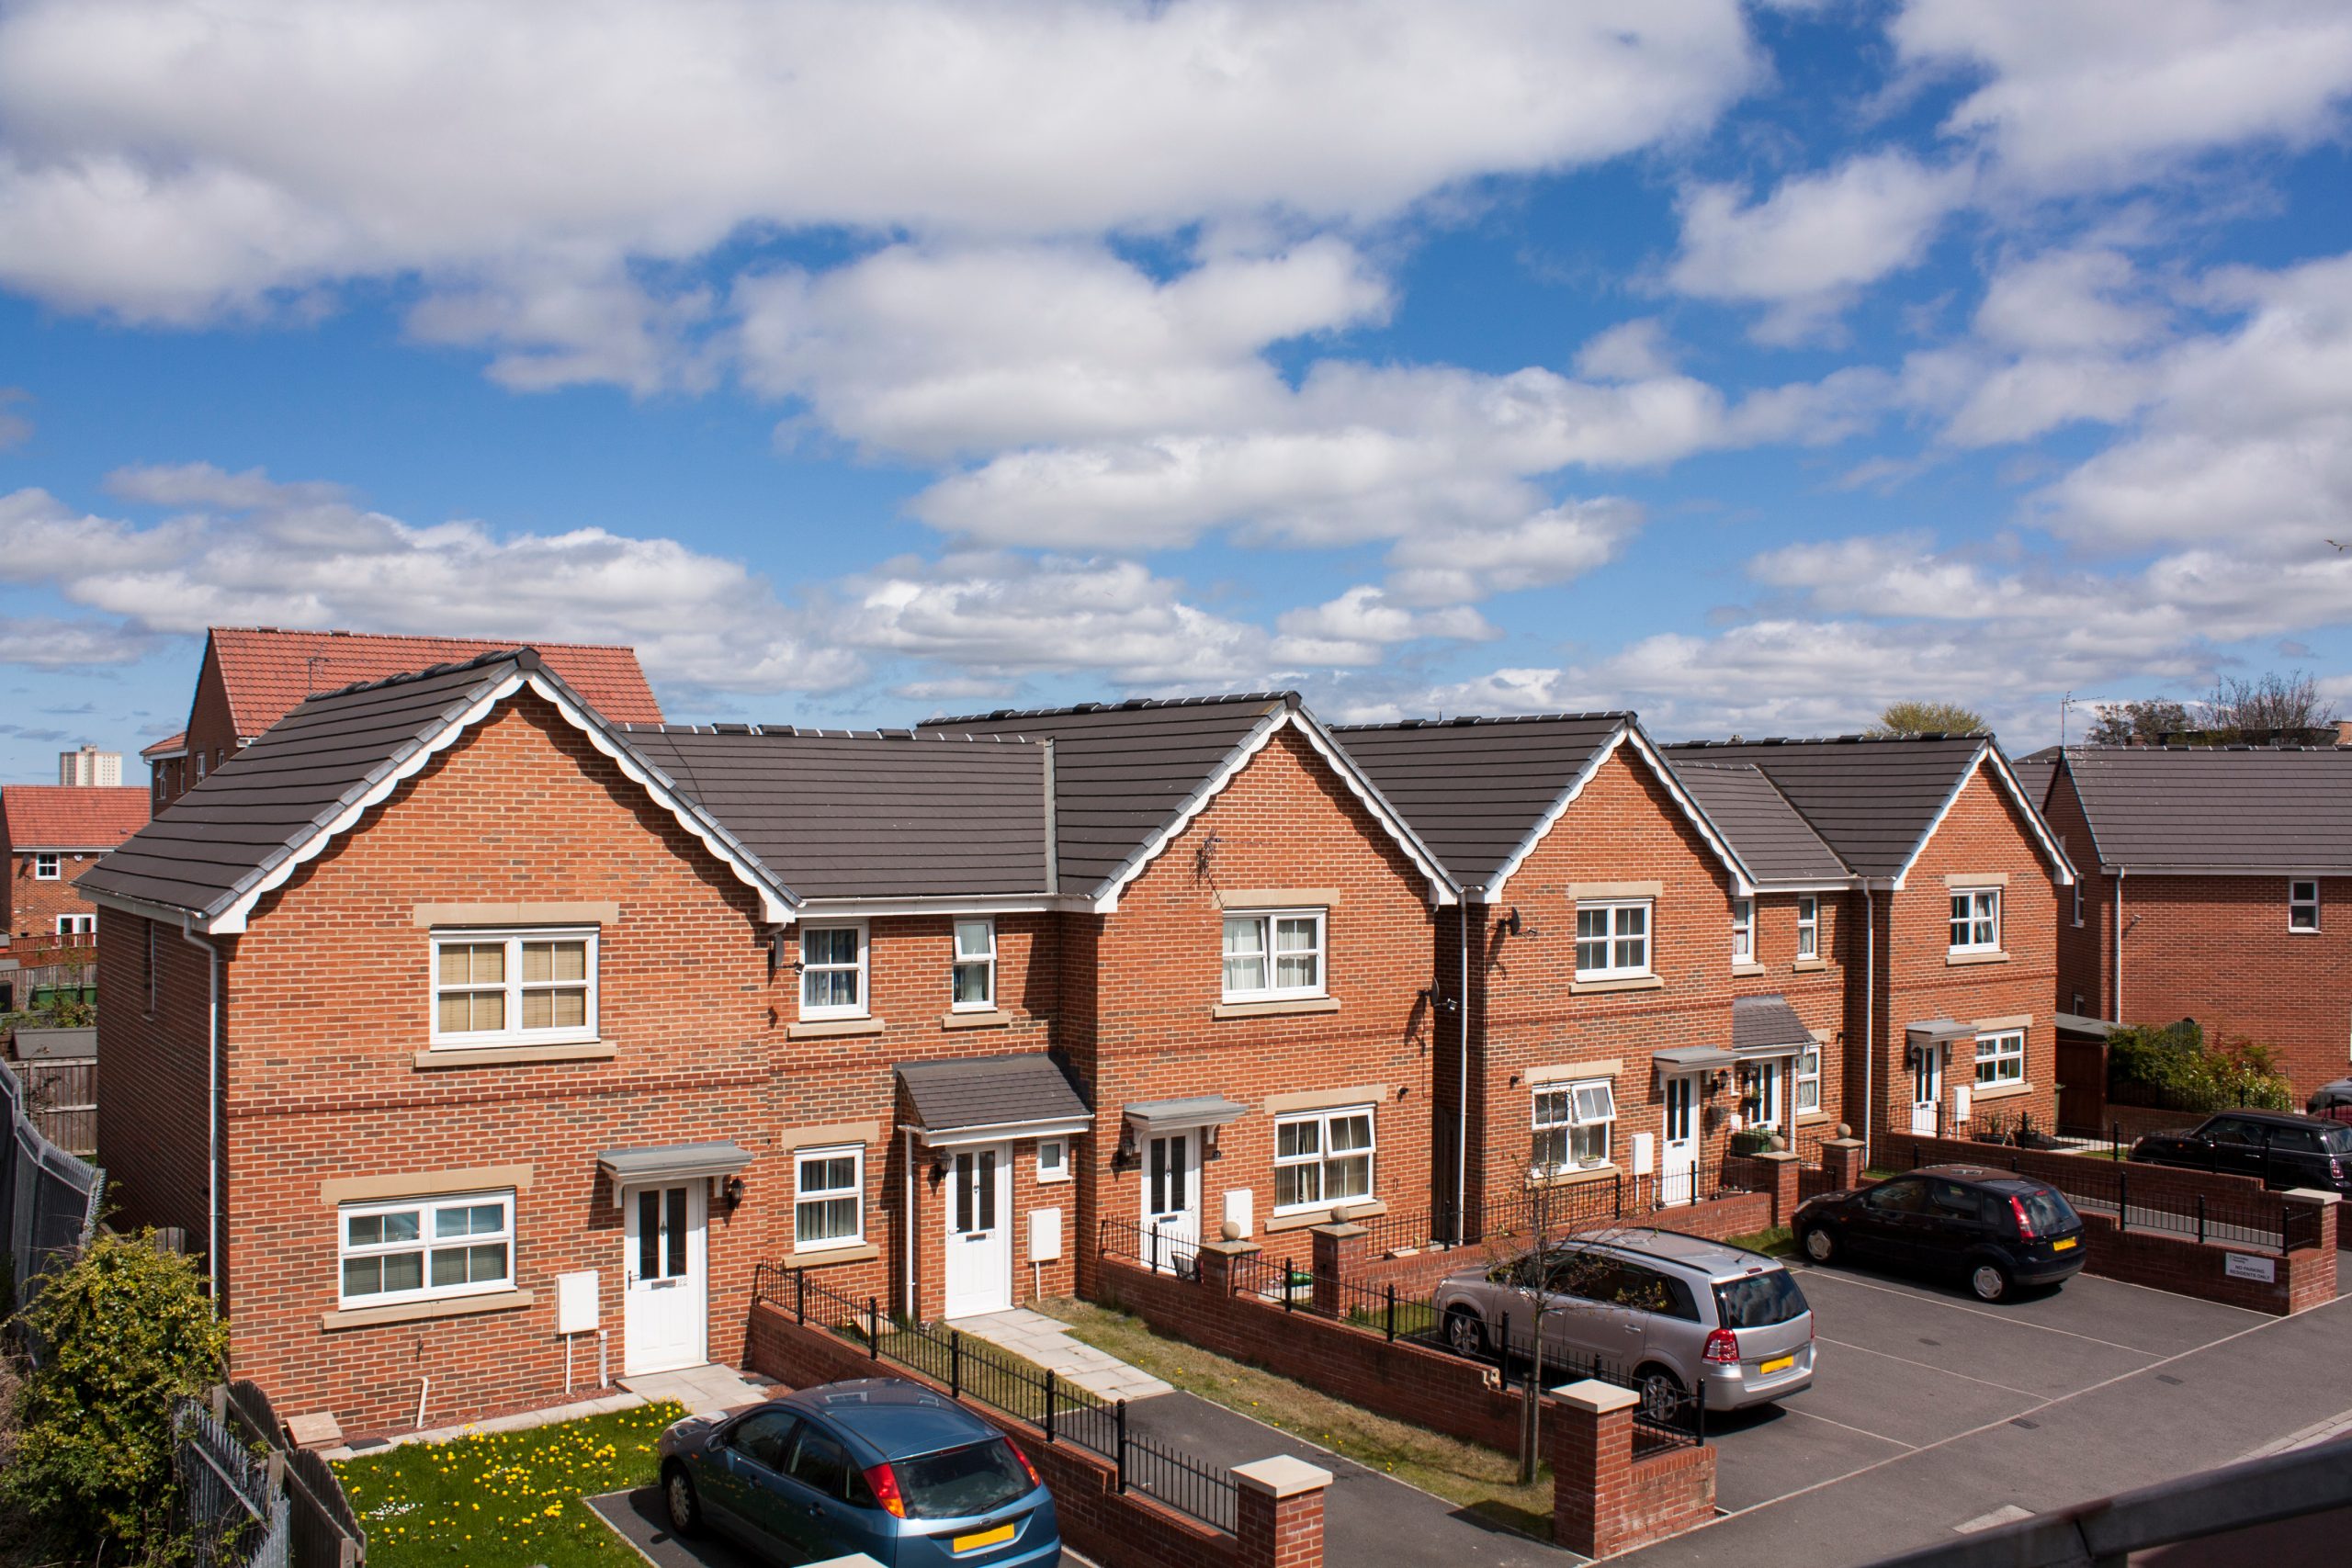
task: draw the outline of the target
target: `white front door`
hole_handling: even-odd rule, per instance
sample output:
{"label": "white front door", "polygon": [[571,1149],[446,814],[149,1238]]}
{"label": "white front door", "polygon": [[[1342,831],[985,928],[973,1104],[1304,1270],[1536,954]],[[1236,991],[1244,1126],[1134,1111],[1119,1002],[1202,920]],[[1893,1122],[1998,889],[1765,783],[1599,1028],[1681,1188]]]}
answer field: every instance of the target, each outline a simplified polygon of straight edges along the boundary
{"label": "white front door", "polygon": [[1698,1132],[1698,1079],[1693,1076],[1676,1076],[1664,1079],[1665,1109],[1659,1174],[1659,1202],[1669,1205],[1688,1204],[1696,1201],[1700,1142]]}
{"label": "white front door", "polygon": [[701,1180],[625,1189],[622,1200],[626,1216],[623,1372],[630,1376],[707,1364],[706,1191]]}
{"label": "white front door", "polygon": [[956,1150],[955,1155],[948,1198],[944,1316],[953,1318],[1008,1310],[1012,1304],[1012,1152],[1009,1144]]}
{"label": "white front door", "polygon": [[1197,1130],[1150,1135],[1146,1154],[1142,1222],[1147,1266],[1190,1273],[1199,1243]]}
{"label": "white front door", "polygon": [[1918,1056],[1913,1066],[1914,1090],[1910,1131],[1919,1134],[1935,1134],[1938,1131],[1938,1108],[1941,1091],[1941,1060],[1943,1046],[1934,1043],[1923,1043],[1918,1048]]}
{"label": "white front door", "polygon": [[1760,1130],[1781,1131],[1784,1113],[1784,1064],[1779,1058],[1758,1061],[1754,1066],[1757,1111],[1754,1125]]}

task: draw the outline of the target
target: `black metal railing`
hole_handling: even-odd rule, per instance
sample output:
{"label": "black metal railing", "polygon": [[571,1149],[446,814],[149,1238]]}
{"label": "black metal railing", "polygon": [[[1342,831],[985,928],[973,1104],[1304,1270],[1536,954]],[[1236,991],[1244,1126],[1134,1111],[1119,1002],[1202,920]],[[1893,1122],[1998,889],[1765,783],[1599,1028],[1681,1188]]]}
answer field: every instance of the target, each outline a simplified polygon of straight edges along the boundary
{"label": "black metal railing", "polygon": [[755,1267],[754,1299],[792,1313],[797,1323],[818,1326],[864,1348],[871,1359],[902,1365],[947,1388],[954,1397],[993,1408],[1043,1432],[1047,1444],[1069,1442],[1114,1463],[1119,1492],[1133,1489],[1228,1534],[1235,1529],[1236,1487],[1228,1472],[1129,1431],[1126,1402],[1106,1400],[956,1329],[905,1322],[887,1315],[876,1296],[861,1300],[834,1291],[802,1271],[763,1263]]}
{"label": "black metal railing", "polygon": [[1532,1307],[1526,1324],[1513,1325],[1509,1318],[1487,1330],[1485,1358],[1497,1364],[1505,1392],[1539,1377],[1546,1393],[1566,1383],[1589,1379],[1637,1393],[1643,1402],[1634,1411],[1635,1458],[1674,1448],[1702,1445],[1706,1439],[1703,1394],[1653,1375],[1645,1380],[1633,1368],[1593,1353],[1578,1353],[1555,1343],[1544,1344],[1540,1360]]}
{"label": "black metal railing", "polygon": [[[2317,1244],[2315,1229],[2303,1235],[2292,1223],[2292,1208],[2275,1200],[2179,1193],[2143,1176],[2135,1184],[2130,1164],[2074,1157],[2082,1163],[2058,1168],[2039,1161],[2031,1171],[2024,1171],[2021,1153],[2014,1150],[1972,1160],[2048,1182],[2079,1211],[2112,1218],[2120,1232],[2153,1232],[2181,1235],[2200,1242],[2225,1242],[2286,1251]],[[1918,1144],[1912,1145],[1912,1168],[1929,1163]]]}
{"label": "black metal railing", "polygon": [[1198,1243],[1193,1237],[1129,1221],[1105,1218],[1099,1223],[1098,1248],[1099,1256],[1124,1258],[1158,1272],[1170,1272],[1186,1279],[1197,1277]]}

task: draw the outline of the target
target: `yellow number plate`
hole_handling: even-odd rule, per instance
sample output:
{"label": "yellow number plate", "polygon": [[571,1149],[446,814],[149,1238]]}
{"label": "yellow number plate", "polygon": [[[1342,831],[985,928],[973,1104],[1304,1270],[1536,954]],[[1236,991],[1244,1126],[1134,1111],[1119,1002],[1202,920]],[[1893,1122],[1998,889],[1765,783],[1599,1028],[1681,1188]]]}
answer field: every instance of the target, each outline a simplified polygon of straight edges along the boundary
{"label": "yellow number plate", "polygon": [[2078,1238],[2069,1237],[2057,1239],[2052,1242],[2052,1251],[2060,1251],[2071,1249],[2076,1247]]}
{"label": "yellow number plate", "polygon": [[953,1551],[958,1553],[1011,1540],[1015,1536],[1015,1526],[1010,1522],[990,1529],[956,1538],[952,1541]]}
{"label": "yellow number plate", "polygon": [[1760,1375],[1768,1375],[1787,1370],[1794,1365],[1795,1357],[1792,1355],[1761,1363],[1758,1370]]}

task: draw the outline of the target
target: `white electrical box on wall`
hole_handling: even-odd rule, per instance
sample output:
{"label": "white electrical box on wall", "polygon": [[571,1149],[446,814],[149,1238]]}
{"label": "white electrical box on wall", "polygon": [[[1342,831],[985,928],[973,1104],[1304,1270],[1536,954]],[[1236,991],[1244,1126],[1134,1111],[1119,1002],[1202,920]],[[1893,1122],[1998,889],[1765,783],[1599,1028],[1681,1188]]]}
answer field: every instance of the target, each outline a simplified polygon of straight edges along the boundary
{"label": "white electrical box on wall", "polygon": [[1031,1210],[1029,1213],[1029,1260],[1033,1262],[1058,1261],[1063,1250],[1063,1211],[1057,1207]]}
{"label": "white electrical box on wall", "polygon": [[1972,1115],[1972,1090],[1967,1085],[1955,1085],[1953,1091],[1953,1104],[1955,1120],[1965,1122]]}
{"label": "white electrical box on wall", "polygon": [[1237,1239],[1248,1239],[1254,1234],[1254,1194],[1251,1189],[1228,1189],[1224,1196],[1224,1221],[1227,1234]]}
{"label": "white electrical box on wall", "polygon": [[594,1332],[599,1325],[599,1275],[594,1269],[557,1275],[557,1331],[560,1336]]}
{"label": "white electrical box on wall", "polygon": [[1654,1168],[1654,1148],[1653,1134],[1645,1132],[1634,1134],[1632,1140],[1632,1174],[1637,1177],[1651,1175]]}

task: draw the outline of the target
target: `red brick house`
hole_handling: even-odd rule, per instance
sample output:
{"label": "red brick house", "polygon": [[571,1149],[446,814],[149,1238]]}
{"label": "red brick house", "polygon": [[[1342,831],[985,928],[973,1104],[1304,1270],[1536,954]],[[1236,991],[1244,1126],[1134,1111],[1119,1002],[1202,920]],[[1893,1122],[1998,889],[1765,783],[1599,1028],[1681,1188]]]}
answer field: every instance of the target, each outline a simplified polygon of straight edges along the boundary
{"label": "red brick house", "polygon": [[128,1223],[179,1225],[209,1258],[239,1366],[290,1411],[330,1410],[355,1431],[545,1402],[595,1381],[601,1352],[621,1375],[739,1355],[754,1266],[777,1261],[926,1317],[983,1312],[1072,1286],[1098,1213],[1186,1224],[1307,1223],[1340,1203],[1427,1192],[1426,908],[1452,886],[1293,697],[989,718],[989,731],[870,734],[612,724],[536,653],[503,652],[306,700],[89,874],[109,984],[142,1001],[102,1011],[100,1144]]}
{"label": "red brick house", "polygon": [[2086,874],[2060,902],[2058,998],[2064,1010],[2116,1022],[2159,1024],[2193,1017],[2211,1033],[2247,1037],[2276,1049],[2300,1096],[2346,1074],[2352,1053],[2352,749],[2135,747],[2067,749],[2051,786],[2045,815]]}
{"label": "red brick house", "polygon": [[[1752,766],[1849,874],[1848,889],[1816,906],[1838,937],[1824,933],[1820,953],[1835,953],[1844,974],[1843,1118],[1867,1139],[1889,1128],[1933,1132],[2030,1119],[2045,1131],[2056,1122],[2056,910],[2060,893],[2075,884],[2072,864],[1991,739],[1973,735],[1681,744],[1665,750],[1685,779],[1704,780],[1703,768]],[[1770,818],[1736,828],[1732,840],[1760,863],[1772,859],[1758,836]],[[1769,830],[1796,845],[1791,823],[1780,821]],[[1722,787],[1700,783],[1702,798]]]}
{"label": "red brick house", "polygon": [[137,786],[56,785],[9,785],[0,788],[0,864],[6,866],[6,889],[0,897],[0,916],[12,956],[20,962],[36,962],[39,952],[52,946],[90,946],[96,926],[96,910],[74,882],[102,855],[121,843],[149,820],[147,792]]}
{"label": "red brick house", "polygon": [[[155,810],[159,811],[267,730],[309,695],[514,648],[520,642],[265,627],[210,627],[185,731],[141,751],[150,763]],[[663,716],[632,649],[605,645],[537,644],[543,660],[610,723],[660,723]]]}

